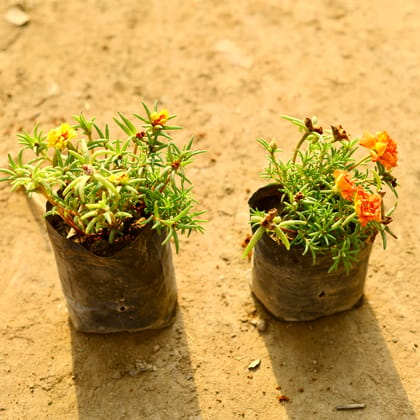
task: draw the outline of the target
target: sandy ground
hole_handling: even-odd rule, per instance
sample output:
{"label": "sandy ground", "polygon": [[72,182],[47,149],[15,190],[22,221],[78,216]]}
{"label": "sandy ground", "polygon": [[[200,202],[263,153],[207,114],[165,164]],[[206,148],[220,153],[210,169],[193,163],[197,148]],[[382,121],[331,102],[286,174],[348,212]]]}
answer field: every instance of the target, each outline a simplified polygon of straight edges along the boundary
{"label": "sandy ground", "polygon": [[[418,1],[282,0],[177,0],[147,1],[125,0],[21,0],[31,20],[20,28],[5,21],[4,14],[13,1],[0,1],[0,166],[6,166],[6,154],[17,152],[16,131],[39,123],[45,129],[81,112],[107,122],[118,110],[128,114],[140,111],[141,99],[151,104],[156,98],[174,114],[186,129],[177,137],[183,140],[196,134],[198,147],[209,151],[198,158],[190,172],[201,208],[207,211],[207,232],[182,241],[182,252],[175,257],[179,295],[179,308],[176,325],[163,331],[103,336],[78,334],[70,327],[54,261],[42,222],[37,219],[23,194],[10,194],[6,185],[0,184],[0,419],[298,419],[414,419],[420,411],[419,373],[419,213],[418,118],[420,107],[420,6]],[[322,125],[341,123],[354,137],[365,131],[387,130],[399,144],[399,165],[395,173],[401,183],[400,204],[393,226],[400,240],[391,240],[386,251],[376,242],[368,274],[365,305],[355,310],[313,322],[295,324],[276,321],[253,300],[248,287],[250,262],[241,259],[241,243],[248,232],[247,198],[262,182],[258,176],[265,163],[264,153],[255,140],[258,136],[275,137],[287,155],[296,141],[295,129],[279,119],[280,114],[299,116],[317,115]],[[141,359],[155,366],[154,371],[131,376],[130,371]],[[345,412],[334,411],[337,404],[366,403],[364,410]],[[267,330],[260,333],[254,325],[259,318],[267,321]],[[252,372],[246,368],[253,359],[261,359],[261,366]],[[278,402],[280,394],[290,398],[289,402]]]}

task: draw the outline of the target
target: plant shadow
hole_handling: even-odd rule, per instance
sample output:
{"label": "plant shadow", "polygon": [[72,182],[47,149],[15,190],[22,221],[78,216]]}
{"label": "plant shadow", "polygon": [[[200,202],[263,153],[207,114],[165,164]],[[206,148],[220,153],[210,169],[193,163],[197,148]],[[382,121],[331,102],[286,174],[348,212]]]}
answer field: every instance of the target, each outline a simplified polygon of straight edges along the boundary
{"label": "plant shadow", "polygon": [[163,330],[149,331],[136,333],[88,334],[77,332],[70,324],[71,332],[73,368],[77,402],[78,418],[82,420],[103,418],[122,419],[150,419],[154,420],[199,418],[200,410],[188,345],[181,312],[178,307],[177,319],[173,325]]}
{"label": "plant shadow", "polygon": [[[268,319],[268,331],[261,333],[271,360],[271,367],[276,378],[279,403],[283,404],[289,419],[333,419],[337,418],[354,419],[415,419],[416,415],[401,382],[377,320],[370,304],[366,301],[358,308],[328,317],[308,322],[294,323],[279,321],[269,314],[259,301],[254,297],[257,310],[260,316]],[[351,404],[363,404],[365,408],[337,411],[336,407]]]}

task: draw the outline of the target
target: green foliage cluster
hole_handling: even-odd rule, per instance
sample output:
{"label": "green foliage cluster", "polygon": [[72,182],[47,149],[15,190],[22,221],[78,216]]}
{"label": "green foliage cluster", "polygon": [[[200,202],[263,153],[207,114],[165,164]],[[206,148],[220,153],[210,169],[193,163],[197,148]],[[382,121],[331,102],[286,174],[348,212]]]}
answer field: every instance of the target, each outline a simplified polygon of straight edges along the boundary
{"label": "green foliage cluster", "polygon": [[316,119],[307,119],[303,121],[295,118],[284,116],[284,118],[297,126],[303,134],[290,160],[282,161],[279,156],[280,151],[274,141],[269,142],[262,138],[258,140],[267,153],[268,164],[262,176],[277,185],[282,197],[278,207],[267,211],[252,209],[250,222],[254,232],[244,252],[244,256],[248,255],[266,231],[276,241],[282,244],[288,249],[295,247],[301,248],[303,254],[311,254],[315,264],[317,256],[331,253],[332,259],[331,272],[343,263],[347,272],[357,260],[360,252],[378,232],[382,236],[384,247],[386,247],[386,233],[393,235],[389,228],[390,217],[396,206],[396,201],[388,212],[384,211],[382,201],[381,220],[371,220],[365,226],[361,223],[352,200],[343,198],[336,184],[335,170],[351,173],[354,188],[362,188],[366,194],[376,194],[380,197],[384,196],[383,186],[389,187],[397,198],[395,179],[378,160],[374,165],[370,155],[356,162],[355,155],[359,147],[359,139],[350,140],[341,126],[325,131],[317,125]]}
{"label": "green foliage cluster", "polygon": [[184,170],[201,151],[192,149],[193,138],[180,148],[168,133],[181,128],[167,123],[176,116],[170,116],[165,109],[158,112],[157,103],[152,111],[144,104],[144,115],[133,114],[140,128],[120,112],[114,120],[124,134],[123,138],[111,138],[109,127],[99,128],[94,119],[88,120],[82,115],[74,116],[75,125],[64,124],[44,135],[37,125],[31,134],[25,131],[18,135],[21,148],[16,159],[9,155],[9,168],[0,169],[5,176],[0,180],[10,182],[13,191],[22,186],[29,195],[36,193],[42,194],[53,207],[45,215],[59,215],[68,226],[72,228],[75,235],[81,237],[100,237],[111,243],[117,238],[127,233],[127,228],[135,226],[139,228],[149,223],[156,229],[165,233],[164,244],[173,238],[177,251],[179,246],[178,233],[189,235],[193,231],[203,231],[203,221],[199,217],[202,213],[194,210],[195,202],[192,196],[192,186]]}

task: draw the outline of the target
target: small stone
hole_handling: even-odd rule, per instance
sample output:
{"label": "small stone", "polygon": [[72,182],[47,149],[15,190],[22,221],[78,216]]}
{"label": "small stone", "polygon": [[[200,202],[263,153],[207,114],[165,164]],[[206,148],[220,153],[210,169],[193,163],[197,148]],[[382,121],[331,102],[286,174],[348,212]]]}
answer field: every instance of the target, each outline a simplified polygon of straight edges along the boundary
{"label": "small stone", "polygon": [[392,341],[394,343],[398,343],[398,339],[397,338],[393,338]]}
{"label": "small stone", "polygon": [[133,368],[129,370],[128,373],[129,375],[133,377],[138,375],[140,372],[140,370],[135,368]]}
{"label": "small stone", "polygon": [[258,331],[261,332],[265,332],[267,329],[267,322],[263,319],[259,319],[256,325]]}
{"label": "small stone", "polygon": [[147,364],[144,361],[140,360],[136,360],[135,366],[138,371],[144,372],[148,370]]}
{"label": "small stone", "polygon": [[261,360],[260,359],[256,359],[254,360],[248,365],[248,369],[251,370],[253,370],[259,367],[261,363]]}
{"label": "small stone", "polygon": [[116,379],[120,379],[122,376],[121,372],[117,371],[115,373],[114,371],[111,375],[111,378]]}
{"label": "small stone", "polygon": [[161,345],[158,344],[154,345],[153,350],[154,353],[158,352],[160,350],[160,346]]}
{"label": "small stone", "polygon": [[19,6],[10,6],[6,12],[5,17],[6,21],[16,26],[22,26],[29,22],[30,18],[28,14]]}

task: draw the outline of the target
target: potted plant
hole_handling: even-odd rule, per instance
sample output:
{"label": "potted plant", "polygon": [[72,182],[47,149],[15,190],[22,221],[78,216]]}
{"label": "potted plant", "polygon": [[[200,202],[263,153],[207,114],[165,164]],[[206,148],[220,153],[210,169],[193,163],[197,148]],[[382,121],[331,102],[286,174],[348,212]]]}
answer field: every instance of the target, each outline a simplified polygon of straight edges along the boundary
{"label": "potted plant", "polygon": [[160,328],[170,325],[174,320],[177,296],[170,241],[179,249],[179,234],[189,234],[194,231],[203,231],[201,213],[194,210],[195,201],[191,193],[191,185],[184,170],[201,151],[192,150],[192,139],[180,148],[168,133],[180,128],[169,123],[175,117],[166,110],[159,110],[156,103],[153,111],[144,104],[144,115],[134,114],[140,128],[120,112],[114,120],[123,133],[123,138],[111,137],[109,126],[100,128],[93,118],[89,120],[82,115],[74,117],[75,125],[64,123],[44,135],[37,125],[31,133],[24,131],[17,136],[21,147],[16,159],[9,155],[9,167],[0,170],[5,176],[0,180],[9,182],[13,190],[23,187],[28,195],[41,194],[46,200],[46,224],[56,261],[71,320],[77,330],[88,332],[136,331]]}
{"label": "potted plant", "polygon": [[[255,192],[249,201],[252,235],[244,251],[244,256],[249,255],[254,248],[251,287],[253,293],[271,313],[280,319],[291,321],[309,320],[350,309],[362,302],[369,255],[375,237],[379,232],[385,249],[387,234],[395,236],[390,229],[391,215],[397,204],[396,179],[390,172],[397,164],[397,146],[385,130],[374,135],[366,133],[361,139],[351,140],[341,125],[324,131],[317,123],[315,118],[301,119],[283,117],[300,128],[302,136],[290,160],[284,161],[279,158],[279,149],[275,141],[269,142],[262,138],[258,140],[267,153],[268,165],[262,175],[272,182]],[[394,195],[389,210],[385,211],[385,201],[390,198],[384,194],[386,188]],[[370,151],[359,157],[359,146],[366,148]]]}

